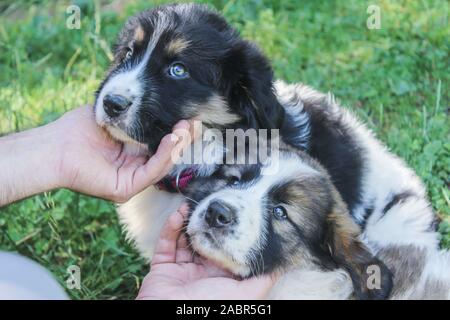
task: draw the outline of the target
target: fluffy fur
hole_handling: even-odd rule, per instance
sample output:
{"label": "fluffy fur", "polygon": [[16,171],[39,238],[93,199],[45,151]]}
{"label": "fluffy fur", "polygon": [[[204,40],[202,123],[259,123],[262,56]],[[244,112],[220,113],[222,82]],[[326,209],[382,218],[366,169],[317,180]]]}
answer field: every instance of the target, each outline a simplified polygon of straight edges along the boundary
{"label": "fluffy fur", "polygon": [[[284,142],[309,154],[324,166],[354,219],[364,231],[364,237],[377,242],[374,250],[393,245],[414,245],[420,248],[436,248],[438,243],[434,215],[426,198],[424,187],[413,171],[376,139],[371,132],[348,111],[338,105],[331,95],[322,94],[302,84],[288,85],[279,80],[275,82],[270,64],[258,48],[238,35],[219,14],[201,5],[180,4],[159,7],[146,11],[130,19],[120,34],[115,51],[115,60],[98,91],[94,110],[97,122],[125,145],[127,150],[153,153],[162,136],[168,133],[177,121],[183,119],[202,119],[204,127],[219,129],[278,128]],[[172,194],[150,187],[119,208],[119,214],[128,234],[145,257],[151,257],[155,240],[168,214],[177,208],[184,199],[181,194]],[[122,111],[112,116],[105,111],[105,96],[120,95],[128,103]],[[190,166],[199,178],[213,174],[218,169],[216,165],[197,164]],[[205,157],[222,158],[213,141],[202,143],[210,151]],[[176,63],[181,63],[187,71],[182,77],[174,78],[171,69]],[[174,176],[189,165],[175,166],[171,175]],[[191,150],[194,154],[202,150]]]}

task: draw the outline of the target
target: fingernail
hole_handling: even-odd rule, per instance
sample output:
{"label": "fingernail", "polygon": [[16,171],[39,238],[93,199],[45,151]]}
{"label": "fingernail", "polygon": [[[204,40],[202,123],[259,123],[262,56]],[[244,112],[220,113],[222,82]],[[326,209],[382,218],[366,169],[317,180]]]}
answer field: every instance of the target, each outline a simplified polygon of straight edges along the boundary
{"label": "fingernail", "polygon": [[177,144],[177,142],[181,139],[175,134],[171,134],[171,141],[173,145]]}
{"label": "fingernail", "polygon": [[190,127],[190,125],[189,121],[185,120],[182,120],[178,122],[175,126],[176,129],[187,129],[187,131]]}

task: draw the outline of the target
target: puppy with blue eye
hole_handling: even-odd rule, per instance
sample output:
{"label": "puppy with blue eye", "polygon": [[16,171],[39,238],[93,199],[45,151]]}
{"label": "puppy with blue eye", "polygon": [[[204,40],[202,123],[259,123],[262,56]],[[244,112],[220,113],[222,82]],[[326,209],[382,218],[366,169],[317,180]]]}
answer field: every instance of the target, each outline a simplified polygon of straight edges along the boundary
{"label": "puppy with blue eye", "polygon": [[[360,229],[352,220],[345,205],[324,169],[315,161],[302,152],[291,149],[282,149],[278,157],[269,158],[266,163],[253,165],[224,165],[211,177],[197,179],[187,189],[191,212],[187,228],[188,237],[194,251],[242,278],[265,273],[278,273],[288,276],[288,289],[274,290],[270,298],[310,298],[331,299],[355,297],[363,299],[382,299],[387,297],[391,289],[392,282],[390,270],[374,256],[359,239]],[[381,286],[371,291],[367,286],[368,275],[366,271],[369,266],[377,266],[381,272]]]}
{"label": "puppy with blue eye", "polygon": [[281,277],[268,298],[279,299],[450,299],[450,278],[443,271],[450,266],[450,255],[445,252],[428,251],[410,246],[399,246],[393,243],[378,251],[376,257],[362,240],[360,227],[355,223],[341,197],[333,185],[327,173],[319,163],[302,152],[287,147],[281,149],[278,157],[269,158],[265,163],[256,165],[224,165],[211,177],[198,179],[187,188],[191,211],[187,227],[187,235],[194,251],[239,276],[244,277],[268,273],[279,273]]}

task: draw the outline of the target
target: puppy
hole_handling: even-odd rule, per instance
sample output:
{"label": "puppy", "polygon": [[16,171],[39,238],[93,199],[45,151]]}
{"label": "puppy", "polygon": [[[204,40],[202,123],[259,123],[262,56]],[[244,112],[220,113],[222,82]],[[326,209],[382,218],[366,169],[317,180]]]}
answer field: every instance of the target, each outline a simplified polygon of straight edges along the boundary
{"label": "puppy", "polygon": [[[112,65],[98,90],[94,109],[96,121],[115,138],[123,143],[125,151],[152,154],[156,149],[162,137],[170,132],[175,123],[182,119],[196,119],[202,122],[204,128],[214,129],[219,135],[227,129],[279,129],[281,140],[291,146],[304,151],[320,162],[326,169],[354,219],[364,231],[365,235],[383,247],[383,240],[405,245],[413,244],[428,248],[436,248],[438,243],[433,212],[430,208],[423,185],[414,173],[399,159],[393,155],[352,115],[336,103],[332,96],[319,93],[302,84],[288,85],[274,79],[270,63],[255,45],[245,40],[216,12],[203,5],[189,4],[175,4],[147,10],[129,19],[119,36]],[[150,187],[119,208],[120,218],[127,231],[128,237],[134,241],[143,255],[150,258],[159,232],[168,215],[176,209],[184,199],[178,192],[181,186],[173,182],[181,180],[184,186],[198,178],[210,176],[218,169],[224,154],[230,151],[211,139],[194,145],[190,152],[203,158],[201,162],[178,164],[161,184],[164,188]]]}
{"label": "puppy", "polygon": [[271,158],[264,164],[250,166],[246,165],[222,166],[214,176],[199,179],[188,186],[187,193],[190,199],[191,214],[186,228],[192,247],[196,252],[241,277],[274,272],[283,275],[270,294],[271,299],[387,299],[450,299],[449,253],[429,251],[412,246],[398,246],[394,244],[377,252],[382,261],[372,255],[371,251],[362,241],[360,228],[354,223],[346,206],[323,167],[304,153],[291,149],[282,149],[278,158]]}

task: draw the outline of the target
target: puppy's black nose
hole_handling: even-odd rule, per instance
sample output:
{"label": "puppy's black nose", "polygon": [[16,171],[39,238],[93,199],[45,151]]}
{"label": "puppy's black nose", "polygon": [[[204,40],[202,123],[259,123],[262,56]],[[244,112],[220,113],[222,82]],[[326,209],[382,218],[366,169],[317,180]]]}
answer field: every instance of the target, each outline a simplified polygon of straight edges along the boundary
{"label": "puppy's black nose", "polygon": [[236,212],[234,208],[228,205],[227,205],[220,201],[213,201],[209,206],[206,211],[205,218],[206,221],[210,227],[221,228],[225,227],[231,224],[235,221],[236,216]]}
{"label": "puppy's black nose", "polygon": [[111,117],[116,117],[125,112],[129,107],[132,103],[133,102],[120,95],[117,95],[109,94],[104,97],[103,101],[104,109],[107,115]]}

